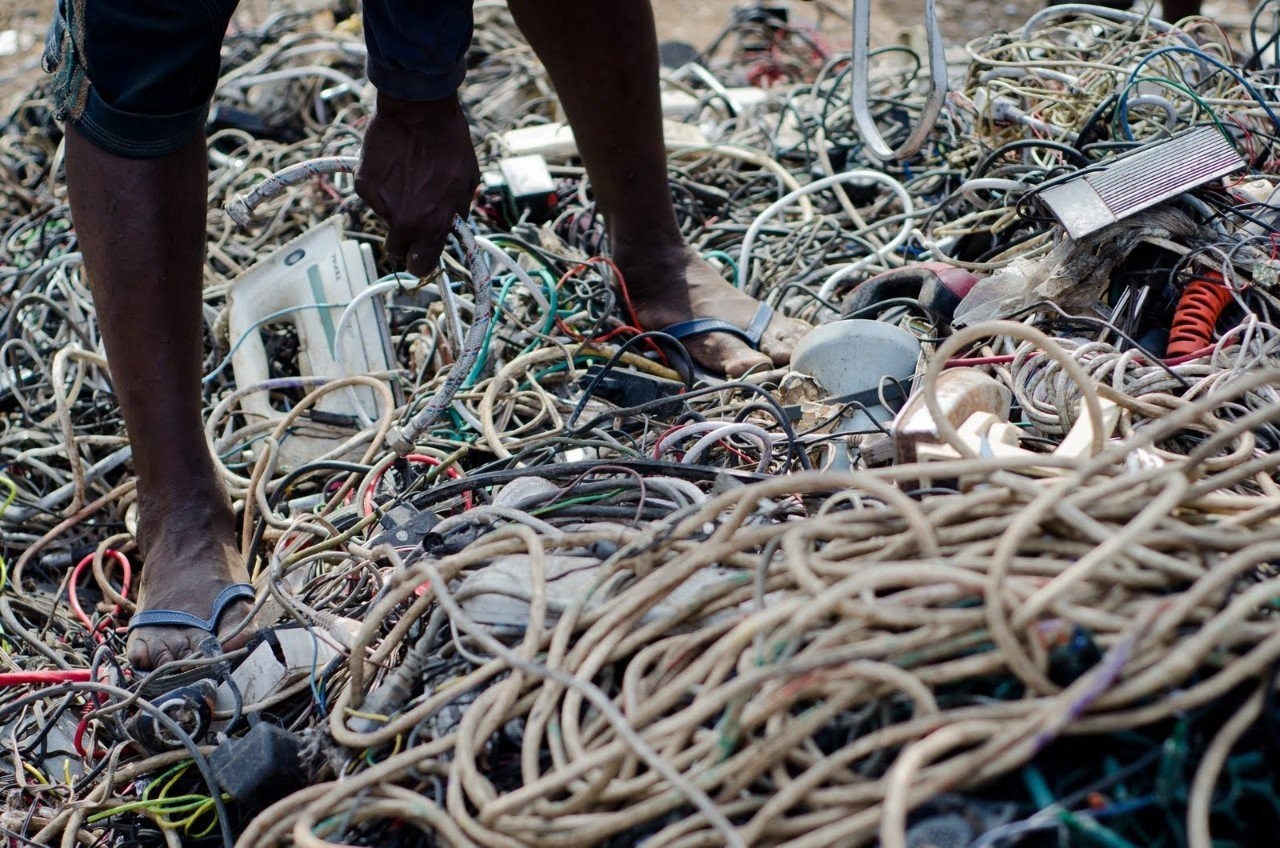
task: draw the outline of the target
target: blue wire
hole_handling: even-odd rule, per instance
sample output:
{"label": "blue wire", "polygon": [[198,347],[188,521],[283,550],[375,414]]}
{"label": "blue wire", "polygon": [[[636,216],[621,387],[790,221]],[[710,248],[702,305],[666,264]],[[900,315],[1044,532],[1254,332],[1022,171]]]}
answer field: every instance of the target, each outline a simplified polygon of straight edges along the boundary
{"label": "blue wire", "polygon": [[263,325],[277,318],[307,309],[336,308],[345,308],[350,303],[313,303],[285,308],[261,318],[242,334],[218,366],[202,379],[202,384],[208,384],[220,373],[225,369],[238,349]]}
{"label": "blue wire", "polygon": [[313,657],[310,675],[309,676],[309,682],[313,697],[320,707],[321,714],[328,713],[327,709],[326,700],[323,691],[317,686],[319,651],[319,641],[313,628],[307,628],[313,640]]}
{"label": "blue wire", "polygon": [[1259,104],[1276,127],[1280,130],[1280,117],[1273,111],[1265,98],[1241,74],[1221,60],[1199,49],[1181,45],[1173,45],[1158,49],[1144,57],[1132,70],[1117,105],[1118,110],[1125,114],[1124,128],[1128,140],[1133,140],[1133,136],[1127,120],[1127,104],[1129,92],[1137,81],[1138,74],[1145,65],[1160,55],[1171,53],[1186,53],[1191,54],[1211,64],[1234,77]]}

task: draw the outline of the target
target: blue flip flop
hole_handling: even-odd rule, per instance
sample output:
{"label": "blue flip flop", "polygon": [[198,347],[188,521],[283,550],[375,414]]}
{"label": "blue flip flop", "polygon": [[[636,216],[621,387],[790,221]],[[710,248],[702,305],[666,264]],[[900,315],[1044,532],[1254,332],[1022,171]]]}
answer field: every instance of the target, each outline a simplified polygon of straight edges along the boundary
{"label": "blue flip flop", "polygon": [[714,332],[725,333],[741,339],[754,349],[758,350],[760,341],[774,314],[773,308],[762,301],[749,325],[745,330],[724,319],[716,318],[699,318],[676,323],[661,330],[663,333],[679,340]]}
{"label": "blue flip flop", "polygon": [[252,586],[246,583],[236,583],[226,587],[214,599],[210,619],[202,619],[190,613],[174,610],[154,609],[135,614],[131,619],[128,626],[129,631],[144,627],[191,627],[200,629],[215,635],[219,620],[227,607],[236,601],[243,600],[254,601],[255,593]]}

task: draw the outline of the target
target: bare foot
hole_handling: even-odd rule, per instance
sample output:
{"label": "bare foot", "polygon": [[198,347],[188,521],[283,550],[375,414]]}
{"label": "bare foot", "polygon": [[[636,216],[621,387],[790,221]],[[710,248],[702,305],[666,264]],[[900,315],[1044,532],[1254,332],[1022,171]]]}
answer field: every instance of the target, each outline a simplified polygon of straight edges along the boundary
{"label": "bare foot", "polygon": [[[215,483],[183,492],[146,499],[141,505],[138,539],[144,562],[140,579],[138,612],[161,609],[186,612],[207,620],[216,596],[229,585],[249,581],[244,561],[237,548],[234,518],[221,489]],[[136,669],[153,669],[167,662],[193,655],[210,633],[195,627],[171,626],[145,626],[131,631],[126,648],[129,661]],[[227,605],[216,627],[224,649],[239,647],[251,637],[250,629],[240,626],[249,613],[252,605],[242,599]],[[208,491],[204,497],[194,494],[199,488]]]}
{"label": "bare foot", "polygon": [[[745,330],[756,315],[760,303],[723,279],[716,270],[690,249],[682,247],[669,252],[614,250],[617,262],[627,282],[642,329],[656,330],[695,318],[721,318]],[[708,370],[736,377],[760,366],[770,367],[788,364],[797,341],[812,328],[803,321],[775,314],[763,333],[758,351],[738,337],[722,332],[713,332],[686,338],[683,342],[696,362]],[[687,281],[687,293],[680,290],[681,279]]]}

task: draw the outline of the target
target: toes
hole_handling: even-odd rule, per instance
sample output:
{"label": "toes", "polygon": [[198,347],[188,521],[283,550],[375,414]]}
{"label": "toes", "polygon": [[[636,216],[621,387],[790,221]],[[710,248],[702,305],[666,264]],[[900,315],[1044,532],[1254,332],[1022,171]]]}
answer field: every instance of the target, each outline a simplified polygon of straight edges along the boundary
{"label": "toes", "polygon": [[720,333],[711,333],[685,341],[690,354],[697,363],[708,370],[717,373],[722,373],[731,378],[737,377],[756,367],[769,364],[769,359],[763,354],[753,349],[741,340],[731,335]]}
{"label": "toes", "polygon": [[[205,643],[210,637],[208,633],[197,628],[187,627],[148,627],[131,632],[126,648],[126,654],[131,665],[138,670],[152,670],[171,661],[189,658],[201,653]],[[223,616],[218,638],[223,650],[231,650],[243,646],[253,635],[247,623],[252,607],[249,603],[241,601],[228,608]]]}
{"label": "toes", "polygon": [[772,365],[770,358],[763,353],[746,348],[743,354],[726,362],[723,369],[728,378],[737,378],[755,369]]}
{"label": "toes", "polygon": [[160,641],[155,644],[150,646],[148,653],[149,665],[143,666],[149,670],[157,668],[169,662],[173,661],[176,657],[174,652],[170,645],[165,641]]}
{"label": "toes", "polygon": [[699,350],[690,351],[694,358],[704,368],[732,379],[738,377],[750,370],[769,363],[769,358],[740,339],[723,333],[711,333],[699,342]]}
{"label": "toes", "polygon": [[150,647],[146,640],[142,638],[135,632],[129,636],[126,651],[127,660],[131,666],[138,669],[152,668],[151,662]]}
{"label": "toes", "polygon": [[201,642],[209,635],[195,628],[165,627],[138,629],[130,635],[126,648],[126,654],[131,666],[140,670],[152,670],[172,661],[189,657],[199,653]]}
{"label": "toes", "polygon": [[810,325],[797,319],[777,317],[772,322],[761,340],[761,349],[776,366],[782,366],[790,363],[793,351],[800,339],[813,329]]}

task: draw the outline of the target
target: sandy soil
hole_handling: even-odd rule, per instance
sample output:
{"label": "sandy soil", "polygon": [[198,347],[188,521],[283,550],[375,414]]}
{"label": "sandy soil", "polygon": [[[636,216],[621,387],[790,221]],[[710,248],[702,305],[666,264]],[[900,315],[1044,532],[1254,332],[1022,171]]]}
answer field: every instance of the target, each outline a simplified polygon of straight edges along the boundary
{"label": "sandy soil", "polygon": [[[0,0],[0,102],[36,70],[41,40],[54,0]],[[959,46],[974,38],[996,31],[1015,28],[1044,4],[1042,0],[937,0],[939,21],[948,46]],[[652,0],[660,36],[663,40],[685,40],[699,47],[705,47],[720,29],[735,5],[748,5],[752,0]],[[925,0],[874,0],[872,44],[914,40],[918,45]],[[847,23],[829,9],[848,14],[852,6],[851,0],[790,0],[788,4],[795,22],[818,26],[835,49],[847,49],[851,39]],[[1205,13],[1223,22],[1246,22],[1251,4],[1246,0],[1206,0]],[[241,12],[252,16],[271,8],[317,5],[324,0],[242,0]],[[7,46],[12,41],[18,49],[11,53]],[[16,37],[5,36],[7,30],[14,30]]]}
{"label": "sandy soil", "polygon": [[[1016,0],[969,2],[938,0],[938,17],[948,43],[961,43],[982,34],[1019,25],[1029,13],[1041,5],[1040,0]],[[701,46],[716,34],[734,6],[749,5],[749,0],[653,0],[660,37],[682,39]],[[921,0],[876,0],[873,6],[873,41],[877,43],[899,40],[923,23],[925,2]],[[823,9],[824,5],[849,14],[852,4],[849,0],[832,0],[828,3],[802,1],[789,3],[794,21],[811,25],[821,22],[821,29],[835,47],[846,48],[851,39],[847,24]]]}
{"label": "sandy soil", "polygon": [[[1039,4],[1041,0],[996,0],[992,2],[961,2],[957,0],[939,0],[939,17],[948,42],[958,44],[995,29],[1015,27]],[[751,0],[653,0],[660,38],[687,41],[699,47],[707,45],[724,23],[735,5],[750,5]],[[0,83],[20,65],[30,65],[33,56],[38,56],[39,43],[54,0],[0,0],[0,33],[12,29],[17,31],[21,48],[16,55],[4,55],[5,40],[0,37]],[[899,40],[923,22],[924,0],[876,0],[872,38],[877,43]],[[792,0],[789,4],[795,21],[809,25],[818,25],[835,48],[846,48],[850,41],[847,23],[826,9],[838,9],[847,15],[851,8],[851,0]],[[241,9],[251,14],[273,7],[314,4],[314,0],[243,0]]]}

